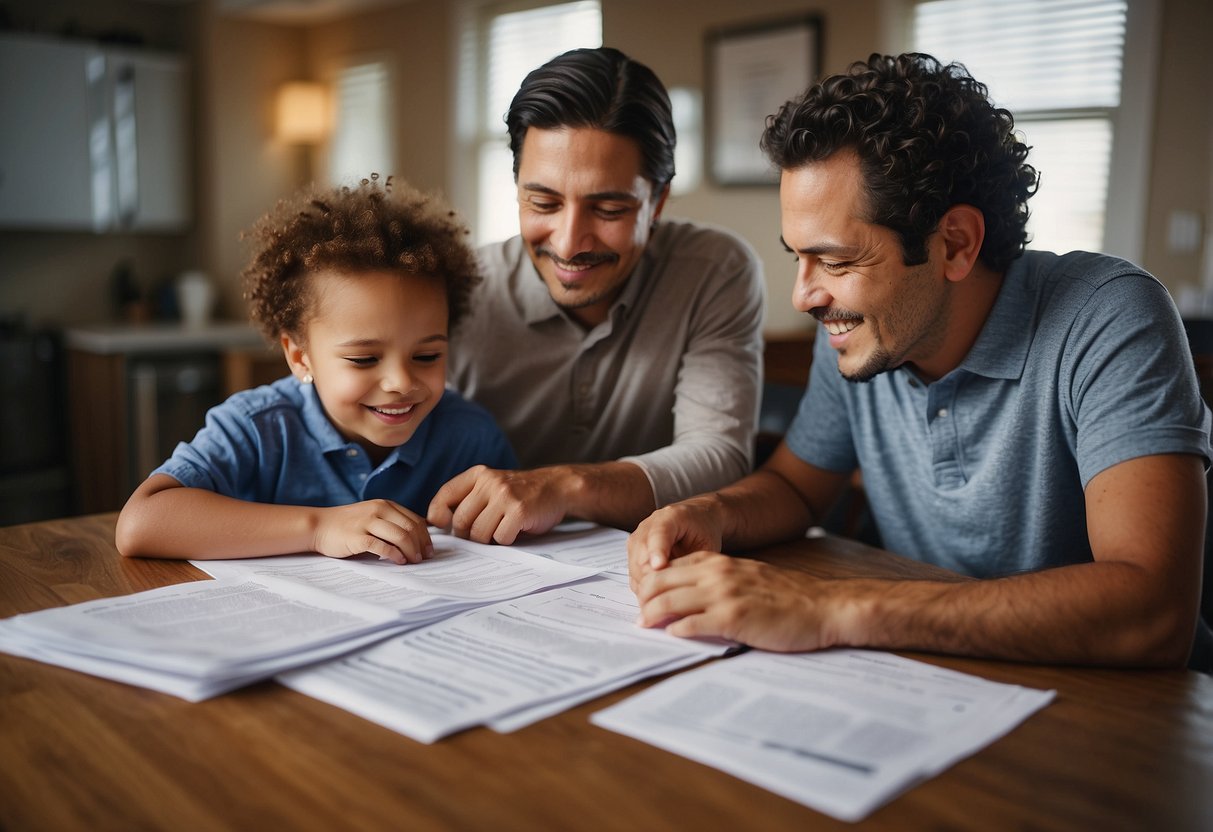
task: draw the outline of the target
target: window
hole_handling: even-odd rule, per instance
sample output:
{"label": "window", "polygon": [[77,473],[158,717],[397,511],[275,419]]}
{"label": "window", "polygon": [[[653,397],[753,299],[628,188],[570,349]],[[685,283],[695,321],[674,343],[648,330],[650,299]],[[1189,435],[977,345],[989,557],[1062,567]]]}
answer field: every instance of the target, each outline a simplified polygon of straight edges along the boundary
{"label": "window", "polygon": [[503,239],[516,234],[518,230],[516,189],[512,173],[512,160],[504,120],[510,102],[528,72],[567,50],[580,47],[598,47],[602,44],[600,3],[595,0],[579,1],[504,12],[500,6],[486,9],[480,25],[483,61],[478,67],[479,111],[476,117],[476,149],[475,218],[473,229],[477,244]]}
{"label": "window", "polygon": [[1029,201],[1031,248],[1062,252],[1074,249],[1106,251],[1137,260],[1141,253],[1149,115],[1142,89],[1153,70],[1152,45],[1156,14],[1153,0],[1135,3],[1132,11],[1126,0],[927,0],[914,6],[913,48],[944,60],[961,62],[980,81],[986,84],[996,105],[1011,110],[1024,141],[1032,148],[1028,160],[1040,174],[1039,192]]}
{"label": "window", "polygon": [[386,175],[394,171],[390,102],[389,67],[383,62],[372,62],[347,67],[339,71],[335,84],[336,96],[335,108],[336,116],[329,166],[329,180],[336,184],[354,184],[373,173]]}

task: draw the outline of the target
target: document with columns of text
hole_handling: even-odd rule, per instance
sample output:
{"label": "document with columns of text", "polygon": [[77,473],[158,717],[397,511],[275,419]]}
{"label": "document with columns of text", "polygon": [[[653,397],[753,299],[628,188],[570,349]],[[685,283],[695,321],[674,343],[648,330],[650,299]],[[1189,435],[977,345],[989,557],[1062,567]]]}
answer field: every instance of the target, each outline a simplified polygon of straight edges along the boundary
{"label": "document with columns of text", "polygon": [[599,569],[569,564],[508,547],[487,546],[447,536],[435,538],[436,557],[419,564],[399,565],[368,556],[340,560],[308,555],[194,563],[218,580],[194,582],[20,615],[0,621],[0,651],[6,652],[161,691],[195,702],[293,668],[341,655],[404,630],[419,627],[475,607],[595,576]]}
{"label": "document with columns of text", "polygon": [[639,610],[629,587],[617,581],[599,579],[572,584],[470,611],[422,629],[403,634],[339,659],[277,676],[281,683],[425,743],[472,726],[486,723],[501,731],[512,730],[638,679],[680,668],[726,652],[734,645],[681,639],[634,623]]}
{"label": "document with columns of text", "polygon": [[814,653],[782,654],[753,651],[677,675],[590,717],[593,723],[716,768],[839,819],[856,822],[913,785],[931,777],[1003,736],[1053,699],[1055,692],[999,683],[882,652],[844,649]]}

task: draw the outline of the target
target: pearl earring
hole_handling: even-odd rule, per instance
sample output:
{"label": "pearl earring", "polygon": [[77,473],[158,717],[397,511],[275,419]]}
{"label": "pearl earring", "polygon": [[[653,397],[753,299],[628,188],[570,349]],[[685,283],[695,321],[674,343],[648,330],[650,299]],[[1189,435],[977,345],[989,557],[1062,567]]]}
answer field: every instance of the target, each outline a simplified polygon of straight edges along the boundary
{"label": "pearl earring", "polygon": [[312,384],[314,380],[312,375],[310,373],[306,373],[301,380],[303,384]]}

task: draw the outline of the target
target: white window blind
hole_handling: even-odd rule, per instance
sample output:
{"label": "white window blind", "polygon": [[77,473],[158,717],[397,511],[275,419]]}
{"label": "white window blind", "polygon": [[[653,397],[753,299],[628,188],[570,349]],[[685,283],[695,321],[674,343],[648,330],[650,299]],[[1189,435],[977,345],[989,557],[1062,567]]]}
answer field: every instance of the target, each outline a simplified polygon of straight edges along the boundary
{"label": "white window blind", "polygon": [[1028,160],[1040,174],[1039,192],[1029,201],[1031,248],[1063,252],[1074,249],[1104,250],[1109,180],[1117,112],[1120,107],[1126,36],[1127,0],[927,0],[916,5],[913,23],[914,50],[964,64],[975,78],[986,85],[995,104],[1011,111],[1024,141],[1032,148]]}
{"label": "white window blind", "polygon": [[558,55],[573,48],[601,46],[601,5],[595,0],[579,0],[517,11],[488,10],[483,26],[485,47],[480,86],[483,104],[478,121],[477,188],[477,217],[474,232],[478,244],[503,239],[518,233],[517,200],[504,117],[510,103],[527,73]]}
{"label": "white window blind", "polygon": [[375,172],[385,177],[394,171],[391,119],[389,71],[384,62],[372,62],[341,69],[336,80],[336,114],[330,160],[330,181],[339,184],[354,184]]}

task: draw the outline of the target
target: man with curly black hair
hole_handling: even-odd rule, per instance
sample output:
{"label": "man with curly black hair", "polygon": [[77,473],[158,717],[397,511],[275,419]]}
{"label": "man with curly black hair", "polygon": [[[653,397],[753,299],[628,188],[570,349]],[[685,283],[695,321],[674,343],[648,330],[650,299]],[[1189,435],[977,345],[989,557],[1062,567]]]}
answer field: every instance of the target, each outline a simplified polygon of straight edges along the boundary
{"label": "man with curly black hair", "polygon": [[[839,645],[927,650],[1029,661],[1153,666],[1206,665],[1192,648],[1208,635],[1197,617],[1211,417],[1200,396],[1180,319],[1163,285],[1132,263],[1099,254],[1025,252],[1027,204],[1038,182],[1009,112],[992,106],[985,89],[960,66],[912,54],[873,57],[813,86],[768,119],[762,148],[781,170],[782,239],[798,265],[793,304],[819,322],[811,380],[793,426],[766,466],[733,486],[657,511],[629,539],[630,570],[645,622],[684,636],[723,636],[762,648],[797,652]],[[982,580],[967,581],[823,580],[718,553],[725,547],[744,550],[802,535],[826,514],[856,468],[860,470],[871,511],[885,548]]]}
{"label": "man with curly black hair", "polygon": [[372,178],[355,187],[300,191],[261,219],[250,233],[256,249],[244,276],[252,316],[270,342],[281,347],[292,374],[268,385],[237,393],[207,413],[205,426],[135,489],[118,518],[116,541],[122,555],[202,559],[222,559],[309,552],[342,558],[369,552],[397,563],[420,561],[433,551],[424,515],[434,494],[448,480],[477,463],[512,468],[515,454],[488,412],[445,388],[448,329],[467,309],[469,292],[480,278],[464,225],[441,201],[402,184]]}

